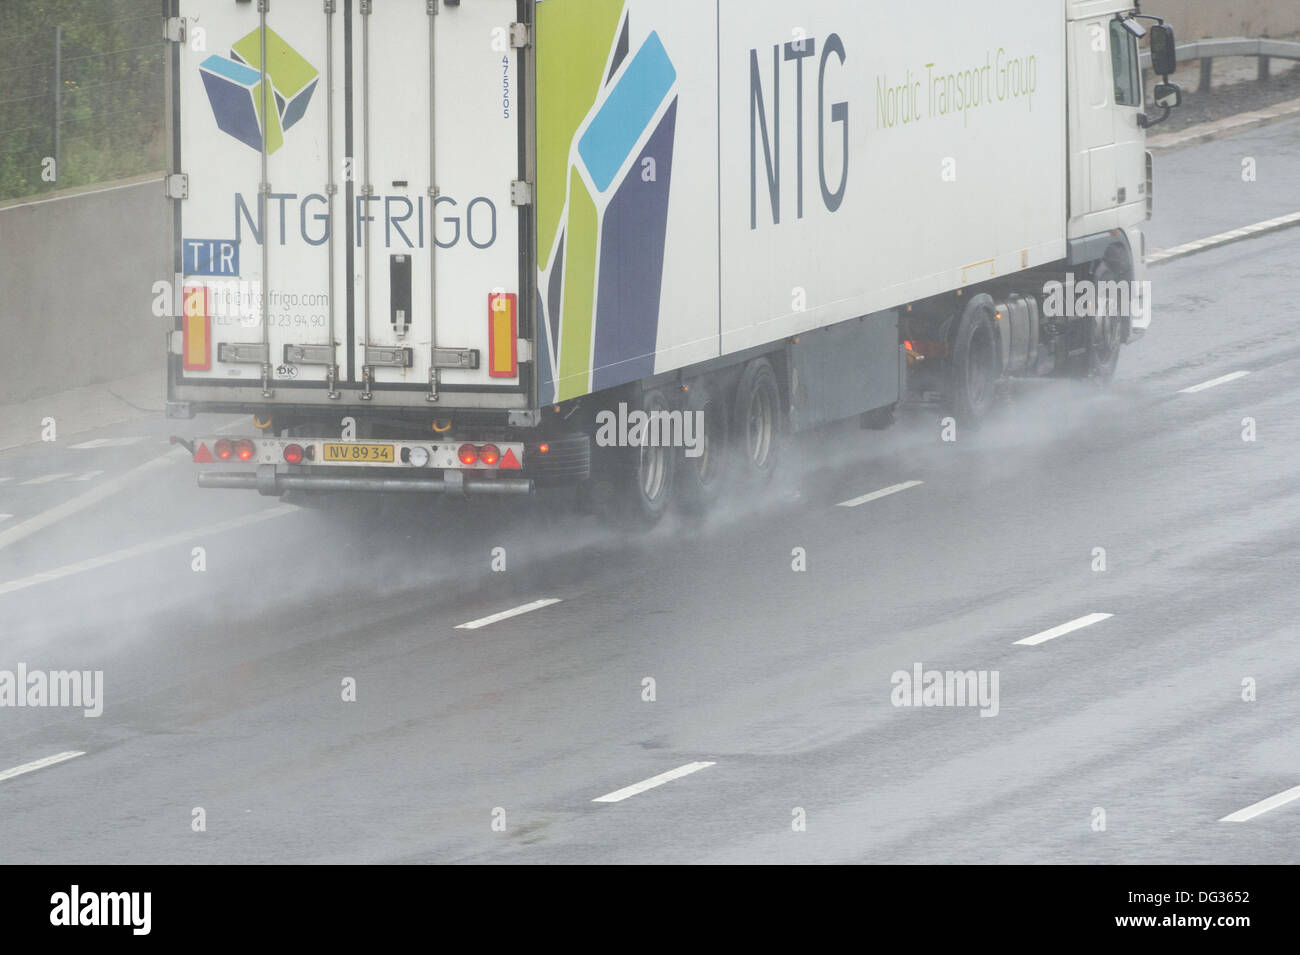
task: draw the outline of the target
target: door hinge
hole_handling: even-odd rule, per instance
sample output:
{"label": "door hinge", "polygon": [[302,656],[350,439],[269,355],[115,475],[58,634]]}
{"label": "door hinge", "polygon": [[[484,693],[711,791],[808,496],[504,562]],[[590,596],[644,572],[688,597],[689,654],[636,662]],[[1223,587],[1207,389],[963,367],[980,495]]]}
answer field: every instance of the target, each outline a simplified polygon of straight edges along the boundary
{"label": "door hinge", "polygon": [[511,197],[512,205],[516,207],[525,207],[532,205],[532,186],[528,181],[517,180],[511,182]]}
{"label": "door hinge", "polygon": [[170,42],[183,43],[186,41],[186,20],[182,17],[168,17],[165,21],[164,27],[165,39]]}
{"label": "door hinge", "polygon": [[530,36],[530,29],[527,23],[512,23],[510,29],[510,35],[511,47],[515,49],[521,49],[529,46],[531,41]]}
{"label": "door hinge", "polygon": [[360,0],[360,14],[364,16],[372,15],[372,5],[371,0]]}
{"label": "door hinge", "polygon": [[521,363],[529,363],[533,361],[532,345],[530,340],[525,338],[518,338],[516,347],[517,349],[517,360]]}
{"label": "door hinge", "polygon": [[331,15],[336,12],[336,0],[324,0],[324,14]]}
{"label": "door hinge", "polygon": [[165,197],[171,199],[188,199],[188,174],[177,173],[167,175],[164,180],[165,188]]}

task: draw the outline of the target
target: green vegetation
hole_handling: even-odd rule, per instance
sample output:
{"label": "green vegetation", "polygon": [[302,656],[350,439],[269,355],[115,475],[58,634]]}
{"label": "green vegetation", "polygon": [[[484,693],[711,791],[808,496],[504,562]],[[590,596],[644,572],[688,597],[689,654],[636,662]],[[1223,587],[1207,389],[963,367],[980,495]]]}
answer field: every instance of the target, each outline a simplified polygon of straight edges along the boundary
{"label": "green vegetation", "polygon": [[[0,4],[0,201],[30,196],[163,170],[165,163],[164,120],[164,50],[161,4],[156,0],[3,0]],[[54,92],[56,31],[61,26],[61,102],[58,164],[54,167],[56,102]]]}

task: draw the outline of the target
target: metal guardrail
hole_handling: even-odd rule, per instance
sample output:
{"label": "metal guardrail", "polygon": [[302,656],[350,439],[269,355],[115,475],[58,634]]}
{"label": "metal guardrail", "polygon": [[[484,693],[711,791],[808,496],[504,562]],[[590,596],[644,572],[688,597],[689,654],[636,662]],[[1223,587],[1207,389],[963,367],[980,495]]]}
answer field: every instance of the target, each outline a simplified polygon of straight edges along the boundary
{"label": "metal guardrail", "polygon": [[[1212,86],[1213,59],[1221,57],[1257,57],[1259,61],[1258,77],[1261,82],[1270,79],[1271,62],[1273,58],[1300,61],[1300,43],[1259,38],[1219,38],[1202,40],[1178,45],[1175,49],[1180,62],[1200,60],[1200,77],[1199,92],[1207,92]],[[1150,52],[1141,54],[1141,64],[1144,69],[1150,68]]]}

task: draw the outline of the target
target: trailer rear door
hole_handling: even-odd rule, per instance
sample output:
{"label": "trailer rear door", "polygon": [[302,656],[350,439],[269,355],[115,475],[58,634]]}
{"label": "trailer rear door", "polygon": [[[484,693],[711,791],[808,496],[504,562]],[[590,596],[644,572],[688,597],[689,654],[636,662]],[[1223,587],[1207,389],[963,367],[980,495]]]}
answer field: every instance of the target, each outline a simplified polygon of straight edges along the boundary
{"label": "trailer rear door", "polygon": [[173,343],[171,397],[197,404],[357,404],[521,409],[531,404],[530,296],[520,293],[531,276],[520,247],[530,209],[514,205],[514,182],[529,179],[521,143],[524,54],[511,43],[517,0],[483,0],[453,5],[425,0],[274,0],[259,2],[172,1],[172,12],[184,21],[184,39],[176,43],[171,61],[174,171],[187,177],[187,196],[176,199],[175,270],[180,277],[178,332]]}

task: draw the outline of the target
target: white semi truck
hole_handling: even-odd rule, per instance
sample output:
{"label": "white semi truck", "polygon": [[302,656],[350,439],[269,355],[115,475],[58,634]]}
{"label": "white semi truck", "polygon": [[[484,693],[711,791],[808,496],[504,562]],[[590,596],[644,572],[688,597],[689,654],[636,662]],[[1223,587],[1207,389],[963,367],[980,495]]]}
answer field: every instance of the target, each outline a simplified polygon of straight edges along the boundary
{"label": "white semi truck", "polygon": [[[771,474],[784,434],[855,416],[880,426],[910,390],[939,394],[959,419],[979,420],[1003,378],[1048,375],[1109,379],[1122,346],[1147,329],[1150,306],[1087,307],[1075,288],[1140,286],[1153,184],[1144,131],[1178,105],[1170,28],[1120,0],[216,0],[167,0],[170,167],[166,188],[174,203],[174,330],[169,333],[169,415],[251,414],[247,434],[189,440],[202,485],[328,501],[334,493],[525,494],[549,485],[574,485],[649,522],[675,503],[697,508],[735,484]],[[1145,36],[1162,83],[1146,103],[1138,55]],[[612,416],[663,427],[606,428]],[[693,419],[703,425],[693,445],[679,440]]]}

